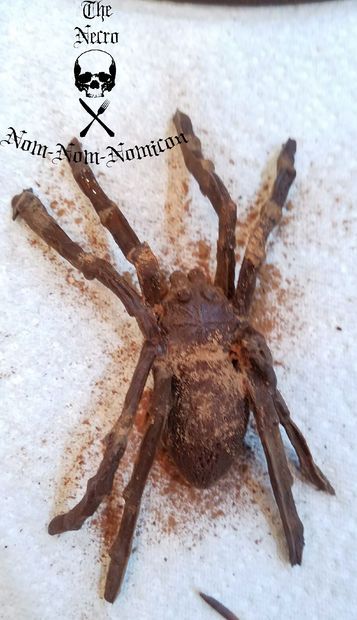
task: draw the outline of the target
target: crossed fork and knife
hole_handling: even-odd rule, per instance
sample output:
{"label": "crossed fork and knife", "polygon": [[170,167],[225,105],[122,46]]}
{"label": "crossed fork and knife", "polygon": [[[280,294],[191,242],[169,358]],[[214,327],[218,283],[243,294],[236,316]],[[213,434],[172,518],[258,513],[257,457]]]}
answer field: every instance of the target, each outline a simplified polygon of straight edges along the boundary
{"label": "crossed fork and knife", "polygon": [[84,109],[92,116],[92,121],[80,132],[80,136],[83,137],[86,135],[92,125],[96,121],[102,126],[111,137],[114,137],[114,133],[99,117],[108,107],[110,102],[107,99],[103,102],[96,113],[79,97],[79,101]]}

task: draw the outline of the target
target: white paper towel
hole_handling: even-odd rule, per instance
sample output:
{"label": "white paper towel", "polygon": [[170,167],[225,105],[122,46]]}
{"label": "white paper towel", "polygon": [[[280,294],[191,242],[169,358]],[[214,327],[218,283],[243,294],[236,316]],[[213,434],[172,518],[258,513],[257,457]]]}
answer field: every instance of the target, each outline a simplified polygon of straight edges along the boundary
{"label": "white paper towel", "polygon": [[[243,242],[248,214],[271,174],[280,145],[289,136],[297,139],[297,179],[290,193],[291,205],[269,245],[265,275],[266,294],[261,290],[255,320],[266,332],[275,359],[279,385],[318,462],[336,489],[336,497],[325,496],[295,476],[294,497],[306,531],[303,566],[291,568],[261,449],[251,430],[248,437],[252,450],[242,488],[237,468],[237,489],[232,474],[229,483],[202,495],[204,509],[198,510],[197,499],[182,512],[182,497],[176,489],[171,497],[157,482],[159,468],[147,486],[132,555],[121,595],[112,607],[101,598],[108,550],[101,538],[103,522],[87,522],[80,531],[50,538],[45,527],[57,509],[67,509],[81,493],[100,460],[101,442],[120,410],[141,342],[140,332],[115,298],[97,282],[86,283],[20,222],[11,222],[10,198],[24,188],[33,187],[69,234],[86,248],[110,257],[120,271],[132,271],[109,236],[100,227],[87,200],[80,194],[65,163],[56,165],[5,144],[0,147],[1,203],[1,470],[2,507],[0,515],[0,617],[9,620],[172,619],[212,618],[217,617],[197,596],[197,588],[217,597],[243,620],[276,619],[342,620],[356,617],[356,487],[355,483],[356,325],[356,191],[357,5],[349,1],[289,7],[248,8],[111,0],[114,15],[102,24],[93,20],[93,29],[119,31],[119,44],[106,47],[117,61],[117,84],[109,96],[111,103],[103,119],[129,147],[173,134],[172,114],[178,107],[189,114],[206,156],[211,158],[237,204],[241,227],[237,229],[237,240]],[[64,144],[90,121],[80,106],[72,75],[74,59],[86,48],[73,48],[75,26],[84,24],[80,2],[39,0],[30,3],[18,1],[1,6],[1,140],[10,126],[28,131],[27,138],[49,145]],[[210,264],[213,270],[217,227],[216,214],[185,170],[180,153],[175,149],[156,158],[95,169],[104,188],[120,205],[141,239],[146,239],[168,269],[196,264],[211,247]],[[96,122],[83,143],[90,148],[104,150],[110,140]],[[214,500],[218,497],[224,514],[211,519]],[[119,475],[115,501],[119,501],[122,479]]]}

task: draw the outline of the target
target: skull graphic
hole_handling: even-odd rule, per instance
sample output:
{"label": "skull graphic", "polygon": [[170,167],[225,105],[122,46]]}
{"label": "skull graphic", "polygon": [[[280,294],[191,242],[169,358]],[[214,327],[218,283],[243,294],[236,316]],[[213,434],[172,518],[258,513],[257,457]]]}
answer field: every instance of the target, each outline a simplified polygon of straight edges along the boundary
{"label": "skull graphic", "polygon": [[91,98],[98,97],[103,97],[106,91],[111,91],[115,84],[116,67],[114,59],[109,53],[99,50],[90,50],[82,53],[76,60],[74,67],[75,84],[78,89],[86,92],[86,96]]}

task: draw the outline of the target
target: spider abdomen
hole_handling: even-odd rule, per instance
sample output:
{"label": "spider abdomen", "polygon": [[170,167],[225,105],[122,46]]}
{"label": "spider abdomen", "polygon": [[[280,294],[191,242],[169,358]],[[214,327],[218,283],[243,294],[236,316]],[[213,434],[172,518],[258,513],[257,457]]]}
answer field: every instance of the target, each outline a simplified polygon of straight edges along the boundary
{"label": "spider abdomen", "polygon": [[204,488],[212,484],[226,472],[234,460],[241,446],[248,422],[248,412],[245,401],[239,390],[236,373],[227,356],[221,351],[219,355],[199,355],[195,358],[188,356],[180,366],[174,381],[174,405],[169,415],[166,432],[166,441],[169,452],[183,475],[194,486]]}

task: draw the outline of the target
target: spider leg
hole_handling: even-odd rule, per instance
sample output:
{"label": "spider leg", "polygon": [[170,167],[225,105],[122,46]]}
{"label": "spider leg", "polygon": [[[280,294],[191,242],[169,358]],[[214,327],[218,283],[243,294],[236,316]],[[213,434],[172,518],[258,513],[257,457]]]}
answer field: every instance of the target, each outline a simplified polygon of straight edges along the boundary
{"label": "spider leg", "polygon": [[261,266],[265,259],[265,245],[268,237],[273,228],[278,224],[282,216],[282,208],[286,200],[289,189],[295,178],[296,174],[294,167],[294,157],[296,150],[296,142],[289,138],[281,151],[277,161],[277,174],[271,194],[270,198],[266,201],[262,208],[258,219],[249,237],[245,253],[239,275],[238,282],[233,302],[237,309],[240,315],[244,316],[248,315],[256,285],[257,274]]}
{"label": "spider leg", "polygon": [[219,230],[217,246],[217,265],[214,284],[221,287],[228,298],[232,298],[234,294],[235,266],[235,249],[236,205],[232,200],[225,186],[216,173],[212,162],[204,158],[201,148],[201,142],[194,132],[190,118],[177,109],[173,119],[177,131],[187,137],[187,141],[180,144],[186,166],[196,180],[203,195],[208,197],[218,216],[219,222]]}
{"label": "spider leg", "polygon": [[125,504],[118,535],[110,551],[111,558],[105,588],[105,599],[109,602],[114,602],[123,580],[126,568],[131,551],[133,536],[139,512],[141,500],[149,472],[154,460],[157,446],[160,439],[171,404],[171,377],[163,367],[157,366],[154,370],[154,397],[151,413],[151,421],[140,447],[139,453],[135,463],[131,478],[123,493]]}
{"label": "spider leg", "polygon": [[286,432],[298,456],[302,473],[306,479],[313,483],[318,489],[323,490],[331,494],[335,494],[335,491],[327,479],[315,463],[312,456],[306,441],[302,433],[291,418],[289,410],[280,392],[276,391],[274,398],[275,407],[278,414],[280,423],[284,426]]}
{"label": "spider leg", "polygon": [[82,154],[82,162],[76,163],[70,159],[70,166],[75,180],[82,191],[90,200],[102,223],[110,232],[126,258],[135,266],[141,288],[146,299],[150,305],[158,304],[166,293],[167,287],[165,276],[161,270],[157,259],[146,242],[141,243],[139,239],[118,207],[103,191],[88,164],[84,163],[84,156],[79,141],[74,137],[68,147],[74,146],[76,150]]}
{"label": "spider leg", "polygon": [[106,436],[106,446],[104,455],[96,474],[88,481],[85,495],[76,506],[66,513],[58,515],[50,522],[48,530],[51,535],[79,529],[85,520],[95,512],[105,496],[111,492],[115,473],[126,448],[129,434],[132,428],[134,417],[144,389],[146,381],[156,355],[156,351],[152,344],[145,342],[143,347],[126,396],[122,412],[110,433]]}
{"label": "spider leg", "polygon": [[291,488],[293,481],[288,465],[279,429],[279,419],[270,393],[263,381],[254,377],[254,385],[250,383],[249,391],[251,403],[257,425],[258,432],[264,449],[271,483],[280,514],[288,546],[291,565],[301,564],[303,547],[304,546],[303,527],[297,512]]}
{"label": "spider leg", "polygon": [[273,366],[273,359],[263,335],[258,332],[247,323],[237,334],[236,342],[231,345],[230,355],[241,375],[242,390],[247,395],[256,420],[258,431],[266,457],[271,483],[282,521],[288,545],[291,564],[301,563],[303,544],[303,527],[297,513],[291,489],[293,481],[289,469],[282,440],[279,429],[279,423],[283,425],[299,459],[302,472],[306,478],[315,484],[318,488],[334,494],[333,488],[314,462],[311,453],[301,432],[291,418],[286,403],[277,388],[277,381]]}
{"label": "spider leg", "polygon": [[51,247],[67,260],[83,274],[86,279],[97,279],[114,293],[122,302],[130,316],[135,317],[146,339],[159,341],[159,331],[155,317],[151,309],[147,307],[138,294],[116,271],[111,264],[91,253],[85,252],[80,245],[73,241],[69,237],[49,214],[39,199],[33,194],[32,190],[24,190],[21,194],[14,197],[12,201],[13,219],[20,215],[32,230],[37,234]]}

